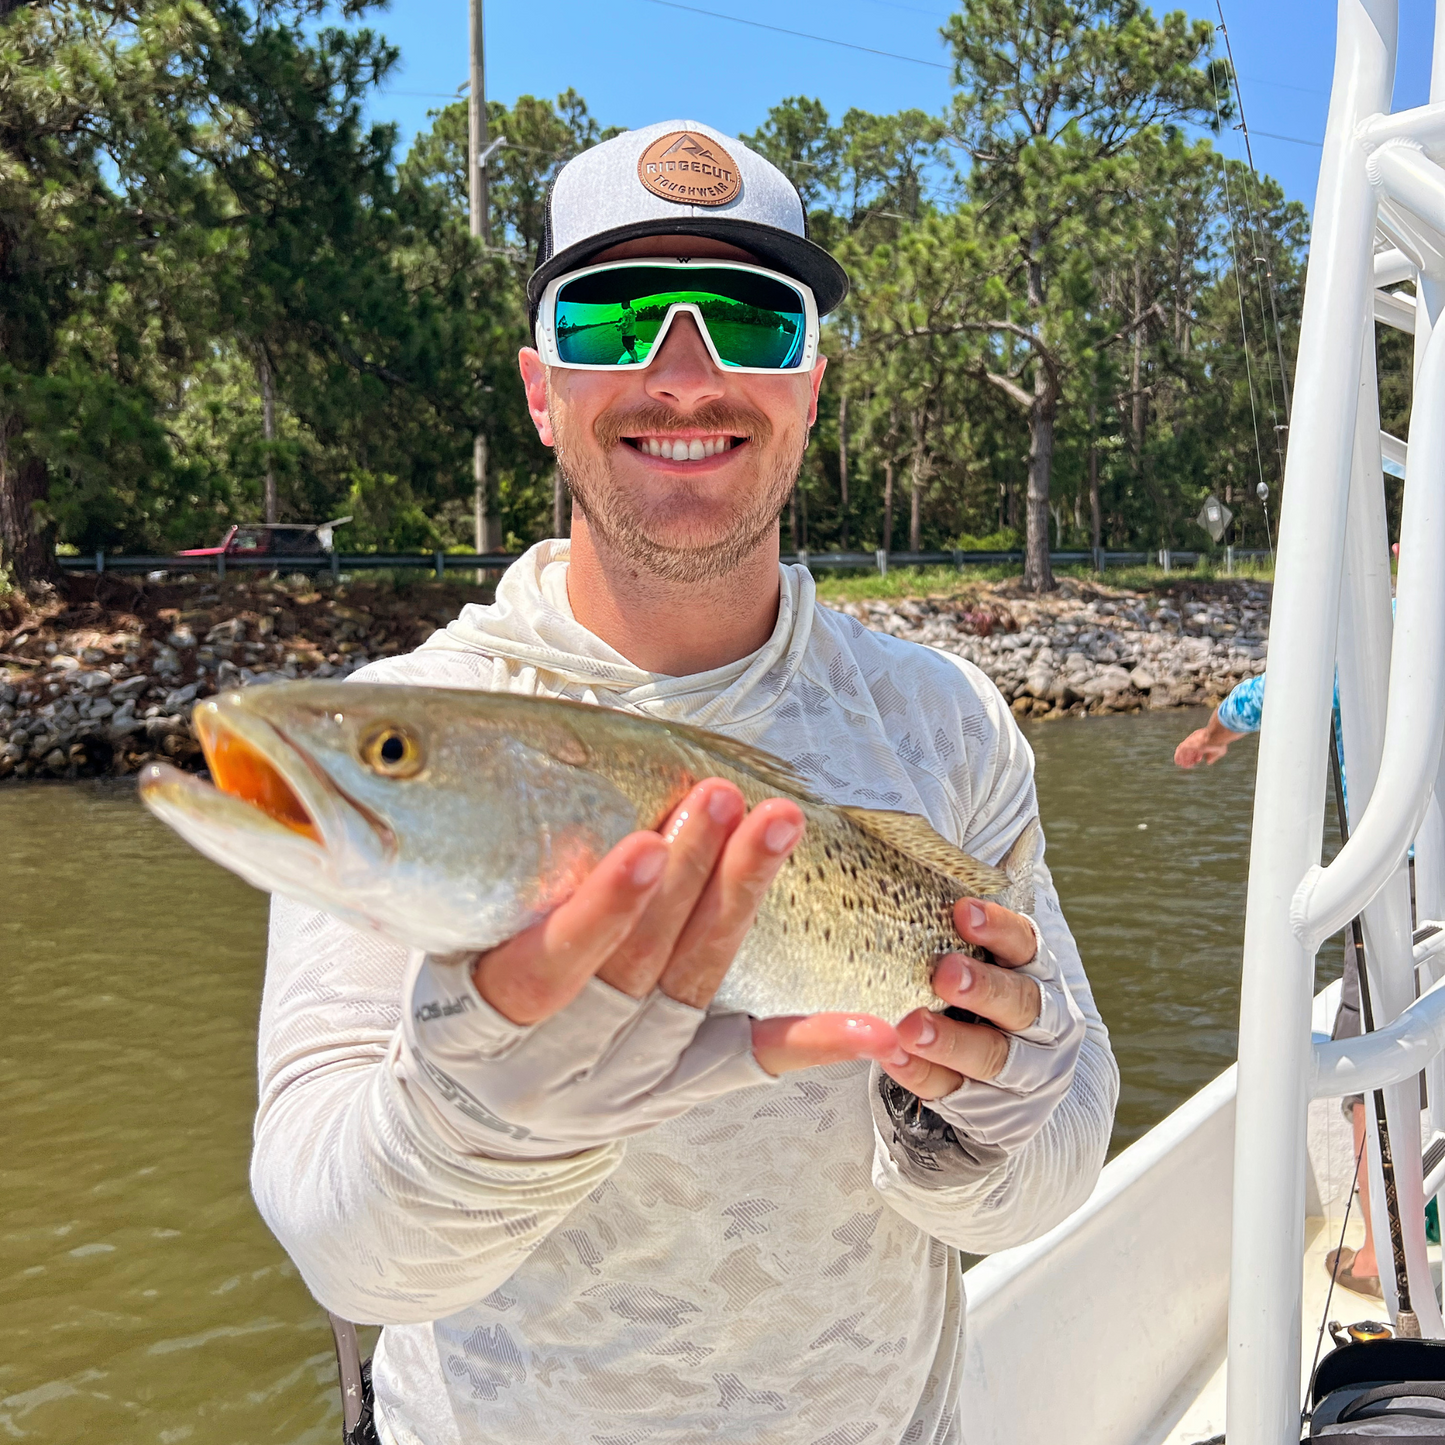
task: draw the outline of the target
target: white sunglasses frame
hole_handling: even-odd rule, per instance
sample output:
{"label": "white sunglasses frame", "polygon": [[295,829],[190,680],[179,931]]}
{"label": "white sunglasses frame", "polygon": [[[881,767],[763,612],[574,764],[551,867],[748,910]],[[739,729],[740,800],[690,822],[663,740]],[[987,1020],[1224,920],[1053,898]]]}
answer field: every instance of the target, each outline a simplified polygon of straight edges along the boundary
{"label": "white sunglasses frame", "polygon": [[[716,368],[724,374],[750,374],[776,376],[807,375],[818,361],[820,342],[820,322],[814,292],[804,281],[755,264],[701,257],[691,258],[662,258],[640,257],[584,267],[554,278],[545,288],[539,307],[535,333],[537,349],[546,365],[570,370],[620,372],[646,370],[656,358],[676,316],[682,311],[691,314]],[[805,331],[801,358],[796,366],[781,368],[747,367],[726,364],[719,355],[699,307],[691,303],[674,303],[669,307],[645,361],[629,365],[576,363],[562,360],[554,337],[556,296],[563,285],[589,275],[637,267],[685,271],[701,267],[736,271],[762,276],[788,286],[798,293],[804,302]]]}

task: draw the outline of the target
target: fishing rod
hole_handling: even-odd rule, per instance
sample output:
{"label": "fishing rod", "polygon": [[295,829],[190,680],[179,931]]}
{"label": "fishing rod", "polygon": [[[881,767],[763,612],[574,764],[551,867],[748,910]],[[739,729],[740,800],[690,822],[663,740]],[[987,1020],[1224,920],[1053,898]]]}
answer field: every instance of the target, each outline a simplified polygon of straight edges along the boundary
{"label": "fishing rod", "polygon": [[[1384,1191],[1397,1298],[1396,1329],[1400,1338],[1421,1338],[1419,1318],[1412,1309],[1401,1217],[1383,1089],[1377,1088],[1373,1094]],[[1366,961],[1361,917],[1357,913],[1351,921],[1352,939],[1355,951],[1360,998],[1362,1028],[1365,1034],[1374,1032],[1375,1026]],[[1332,707],[1330,757],[1333,786],[1342,844],[1348,842],[1349,826],[1345,801],[1340,736]]]}

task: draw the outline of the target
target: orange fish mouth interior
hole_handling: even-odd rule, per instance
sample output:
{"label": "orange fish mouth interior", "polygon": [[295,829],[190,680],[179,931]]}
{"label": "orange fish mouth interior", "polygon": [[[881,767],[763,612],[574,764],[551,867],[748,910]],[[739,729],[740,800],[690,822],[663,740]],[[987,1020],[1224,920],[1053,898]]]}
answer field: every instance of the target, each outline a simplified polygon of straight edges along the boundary
{"label": "orange fish mouth interior", "polygon": [[216,725],[214,719],[198,720],[197,731],[213,782],[219,791],[243,801],[284,826],[320,845],[324,840],[304,804],[273,764],[255,747],[230,729]]}

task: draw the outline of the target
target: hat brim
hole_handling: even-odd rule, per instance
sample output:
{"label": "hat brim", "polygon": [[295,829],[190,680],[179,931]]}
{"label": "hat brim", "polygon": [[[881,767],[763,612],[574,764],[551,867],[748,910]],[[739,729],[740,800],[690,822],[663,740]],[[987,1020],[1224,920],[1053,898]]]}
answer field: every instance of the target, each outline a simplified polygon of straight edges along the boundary
{"label": "hat brim", "polygon": [[802,236],[763,224],[739,219],[691,216],[637,222],[594,235],[554,255],[537,267],[528,281],[527,293],[533,320],[545,287],[558,276],[587,264],[601,252],[624,241],[662,235],[686,235],[707,237],[747,249],[762,263],[811,287],[820,316],[834,310],[848,294],[849,282],[845,269],[828,251]]}

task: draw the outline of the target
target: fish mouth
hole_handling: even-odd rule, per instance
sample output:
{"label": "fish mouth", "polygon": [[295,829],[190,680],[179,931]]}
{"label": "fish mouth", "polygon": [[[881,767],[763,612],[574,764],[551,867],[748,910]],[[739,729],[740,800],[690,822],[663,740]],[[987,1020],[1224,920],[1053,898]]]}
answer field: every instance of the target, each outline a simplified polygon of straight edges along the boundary
{"label": "fish mouth", "polygon": [[[277,743],[287,748],[293,758],[300,758],[269,725],[248,718],[239,726],[236,713],[214,703],[198,705],[193,715],[193,723],[215,788],[323,848],[325,841],[313,807],[309,805],[272,757]],[[263,727],[270,737],[263,740],[273,744],[268,749],[257,735]]]}

